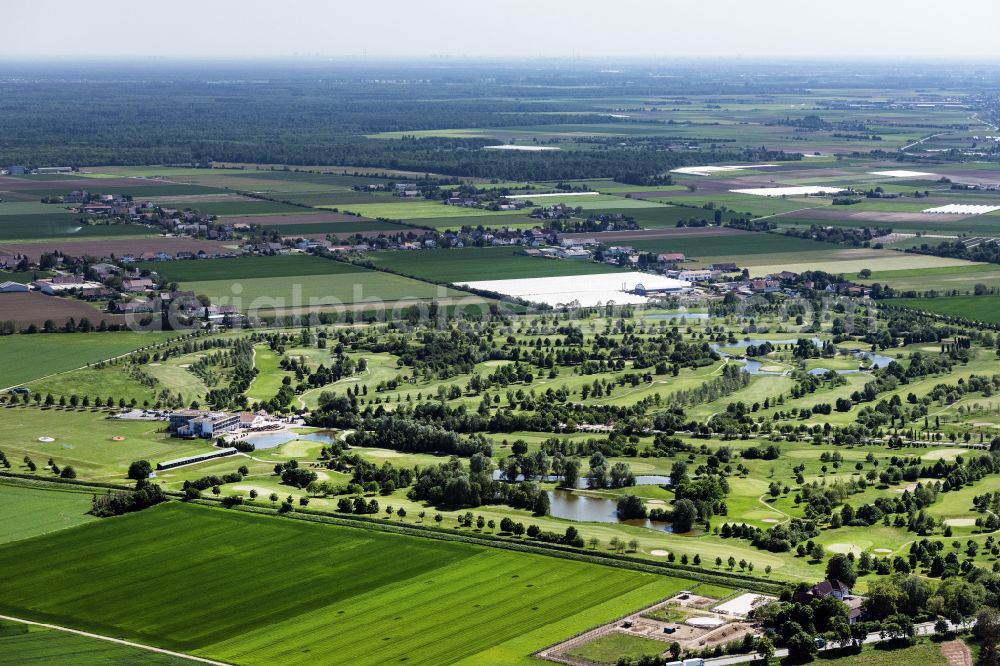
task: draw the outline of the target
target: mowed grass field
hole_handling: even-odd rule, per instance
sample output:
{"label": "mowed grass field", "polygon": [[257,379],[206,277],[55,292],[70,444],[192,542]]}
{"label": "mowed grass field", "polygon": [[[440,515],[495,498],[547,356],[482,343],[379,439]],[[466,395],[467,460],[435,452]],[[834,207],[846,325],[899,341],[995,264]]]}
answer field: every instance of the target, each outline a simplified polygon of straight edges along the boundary
{"label": "mowed grass field", "polygon": [[0,388],[12,386],[59,372],[63,372],[117,356],[179,335],[175,332],[107,332],[93,333],[12,335],[0,338]]}
{"label": "mowed grass field", "polygon": [[559,260],[531,257],[521,254],[517,248],[471,248],[413,251],[409,252],[376,252],[366,256],[377,266],[431,280],[449,282],[472,280],[522,278],[611,273],[623,270],[615,266],[587,261]]}
{"label": "mowed grass field", "polygon": [[[165,432],[166,422],[109,419],[105,412],[80,409],[21,407],[5,407],[0,412],[0,446],[12,464],[12,472],[30,473],[22,458],[29,456],[38,466],[38,473],[43,479],[52,474],[43,468],[51,457],[60,467],[71,465],[77,470],[78,477],[105,482],[125,483],[127,469],[131,461],[145,459],[153,463],[211,451],[212,443],[208,440],[187,440],[169,437]],[[52,437],[53,442],[40,442],[39,437]],[[233,470],[239,465],[231,460]],[[115,437],[125,438],[116,442]]]}
{"label": "mowed grass field", "polygon": [[1,546],[0,565],[6,574],[0,582],[0,610],[6,614],[52,622],[241,664],[311,664],[335,654],[338,662],[360,666],[404,662],[419,664],[527,664],[532,651],[667,596],[691,584],[683,580],[542,556],[346,527],[322,525],[171,502],[142,512]]}

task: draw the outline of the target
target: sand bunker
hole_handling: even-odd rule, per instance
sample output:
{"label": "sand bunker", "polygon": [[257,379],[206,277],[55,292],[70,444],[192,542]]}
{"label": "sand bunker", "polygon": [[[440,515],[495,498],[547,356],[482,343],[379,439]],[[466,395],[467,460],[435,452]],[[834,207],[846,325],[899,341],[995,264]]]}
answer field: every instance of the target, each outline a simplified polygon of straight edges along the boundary
{"label": "sand bunker", "polygon": [[852,553],[859,556],[862,551],[858,546],[852,544],[840,543],[826,545],[827,550],[837,553],[845,554]]}
{"label": "sand bunker", "polygon": [[889,554],[893,552],[893,550],[892,549],[882,548],[875,548],[873,552],[881,554]]}
{"label": "sand bunker", "polygon": [[111,438],[113,442],[114,441],[118,442],[125,441],[126,438],[122,436],[114,436]]}
{"label": "sand bunker", "polygon": [[664,550],[657,549],[650,551],[650,555],[657,557],[665,557],[669,555],[668,551]]}
{"label": "sand bunker", "polygon": [[715,617],[699,616],[697,617],[692,617],[685,620],[685,623],[691,626],[707,628],[712,628],[720,626],[726,622],[723,619]]}
{"label": "sand bunker", "polygon": [[952,518],[944,520],[944,523],[949,526],[958,527],[969,527],[975,525],[975,519],[969,518]]}
{"label": "sand bunker", "polygon": [[954,448],[946,448],[944,449],[938,449],[923,455],[922,458],[927,460],[951,459],[966,452],[962,449]]}
{"label": "sand bunker", "polygon": [[40,436],[42,437],[38,437],[38,441],[41,442],[46,442],[46,443],[55,441],[54,440],[54,438],[45,436]]}
{"label": "sand bunker", "polygon": [[762,518],[762,522],[774,524],[780,523],[780,519],[770,518],[764,518],[763,520]]}
{"label": "sand bunker", "polygon": [[401,457],[403,454],[397,451],[380,449],[374,449],[370,450],[366,450],[362,453],[370,457],[377,458],[390,458]]}

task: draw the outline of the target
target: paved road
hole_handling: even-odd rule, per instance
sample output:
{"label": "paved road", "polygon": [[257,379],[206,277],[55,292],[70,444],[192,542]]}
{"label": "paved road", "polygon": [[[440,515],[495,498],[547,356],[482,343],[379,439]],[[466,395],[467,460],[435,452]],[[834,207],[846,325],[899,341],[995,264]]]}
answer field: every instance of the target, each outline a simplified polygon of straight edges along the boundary
{"label": "paved road", "polygon": [[126,646],[190,661],[213,666],[231,666],[227,663],[172,651],[134,642],[101,635],[52,624],[38,622],[10,616],[0,615],[0,619],[64,632]]}

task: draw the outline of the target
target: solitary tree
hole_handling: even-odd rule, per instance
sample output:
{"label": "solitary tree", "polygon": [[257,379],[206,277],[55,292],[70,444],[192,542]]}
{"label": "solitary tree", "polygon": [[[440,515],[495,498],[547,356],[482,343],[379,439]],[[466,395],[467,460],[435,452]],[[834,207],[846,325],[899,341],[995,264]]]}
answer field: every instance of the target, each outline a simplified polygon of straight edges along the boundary
{"label": "solitary tree", "polygon": [[152,466],[147,460],[138,460],[131,463],[128,469],[127,478],[140,481],[148,478],[152,472]]}

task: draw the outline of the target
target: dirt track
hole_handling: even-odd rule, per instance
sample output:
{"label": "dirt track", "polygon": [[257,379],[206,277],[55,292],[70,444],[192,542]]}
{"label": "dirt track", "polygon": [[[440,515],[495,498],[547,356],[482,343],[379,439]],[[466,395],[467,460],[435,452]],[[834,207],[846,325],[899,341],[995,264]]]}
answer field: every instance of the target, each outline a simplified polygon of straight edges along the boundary
{"label": "dirt track", "polygon": [[941,644],[941,651],[950,666],[972,666],[972,659],[970,651],[968,647],[962,640],[956,639],[957,640],[946,641]]}

